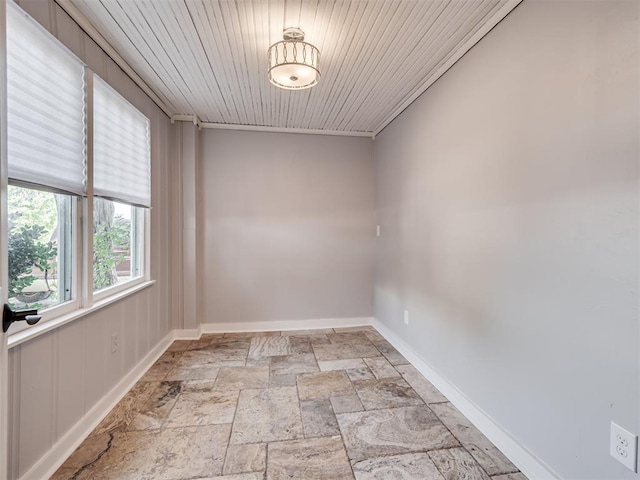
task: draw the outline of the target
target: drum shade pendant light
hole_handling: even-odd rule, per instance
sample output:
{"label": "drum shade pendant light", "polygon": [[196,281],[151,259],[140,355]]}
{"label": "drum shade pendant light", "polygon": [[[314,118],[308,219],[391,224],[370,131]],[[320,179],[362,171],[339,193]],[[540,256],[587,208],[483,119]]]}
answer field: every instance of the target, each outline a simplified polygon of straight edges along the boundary
{"label": "drum shade pendant light", "polygon": [[304,41],[304,32],[298,28],[286,28],[283,33],[283,40],[275,43],[268,49],[268,76],[271,83],[283,89],[299,90],[309,88],[317,84],[320,78],[319,62],[320,58],[319,50],[314,46]]}

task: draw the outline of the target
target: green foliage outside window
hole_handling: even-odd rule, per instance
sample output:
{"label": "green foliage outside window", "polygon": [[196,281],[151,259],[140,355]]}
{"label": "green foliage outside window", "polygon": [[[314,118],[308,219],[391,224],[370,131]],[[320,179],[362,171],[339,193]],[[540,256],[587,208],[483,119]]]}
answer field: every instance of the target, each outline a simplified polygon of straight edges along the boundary
{"label": "green foliage outside window", "polygon": [[44,273],[44,278],[48,289],[50,290],[48,278],[49,271],[55,269],[55,260],[57,256],[57,249],[51,241],[46,242],[40,241],[45,228],[39,225],[23,226],[16,226],[16,214],[11,214],[9,220],[9,239],[8,254],[9,260],[8,264],[9,274],[9,296],[14,297],[19,294],[26,288],[31,286],[38,278],[32,274],[34,267]]}
{"label": "green foliage outside window", "polygon": [[[48,192],[12,186],[8,187],[9,228],[8,233],[8,254],[9,298],[23,307],[43,308],[59,301],[57,289],[58,232],[59,202],[58,195]],[[94,202],[94,290],[99,290],[118,283],[118,265],[131,255],[131,220],[115,212],[114,202],[95,197]],[[37,303],[46,299],[46,303]]]}
{"label": "green foliage outside window", "polygon": [[94,241],[93,246],[94,264],[94,291],[108,287],[117,283],[118,279],[116,268],[131,252],[131,221],[115,213],[113,202],[107,200],[96,198],[94,202]]}
{"label": "green foliage outside window", "polygon": [[[43,306],[37,302],[46,299],[57,300],[56,283],[51,281],[50,275],[56,271],[58,250],[55,238],[58,221],[58,207],[55,195],[48,192],[9,186],[8,191],[8,255],[9,299],[31,307]],[[44,285],[29,293],[24,292],[39,279],[43,281]]]}

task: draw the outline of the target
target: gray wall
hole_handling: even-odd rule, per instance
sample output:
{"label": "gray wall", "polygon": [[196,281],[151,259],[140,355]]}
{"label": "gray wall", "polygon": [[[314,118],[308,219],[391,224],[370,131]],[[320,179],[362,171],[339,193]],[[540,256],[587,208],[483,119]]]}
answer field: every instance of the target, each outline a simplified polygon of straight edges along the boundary
{"label": "gray wall", "polygon": [[372,316],[373,244],[375,230],[374,217],[374,180],[371,139],[308,135],[213,130],[201,131],[200,187],[202,192],[203,250],[201,277],[204,323],[297,320]]}
{"label": "gray wall", "polygon": [[[375,316],[410,344],[427,362],[562,477],[580,479],[638,478],[608,456],[609,424],[612,420],[640,434],[638,282],[639,44],[638,17],[640,2],[592,1],[547,2],[525,1],[431,88],[375,139],[377,213],[383,231],[376,248]],[[402,308],[410,311],[410,325],[403,326]]]}
{"label": "gray wall", "polygon": [[[9,359],[11,398],[10,402],[9,461],[10,479],[22,475],[136,365],[171,329],[171,248],[169,152],[172,127],[168,118],[77,25],[52,1],[33,1],[21,0],[18,4],[53,33],[98,74],[151,119],[152,157],[151,266],[151,277],[158,281],[155,285],[87,316],[11,349]],[[119,332],[120,348],[116,354],[110,353],[110,335]]]}

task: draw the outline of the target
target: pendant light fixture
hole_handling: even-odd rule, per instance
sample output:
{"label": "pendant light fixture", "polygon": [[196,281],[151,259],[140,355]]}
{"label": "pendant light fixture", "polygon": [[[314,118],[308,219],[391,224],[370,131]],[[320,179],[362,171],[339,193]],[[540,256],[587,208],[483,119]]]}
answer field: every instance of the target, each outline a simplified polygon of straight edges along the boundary
{"label": "pendant light fixture", "polygon": [[284,89],[299,90],[309,88],[317,84],[320,78],[319,62],[320,58],[319,50],[314,46],[304,41],[304,32],[298,28],[285,28],[283,34],[283,40],[275,43],[268,49],[268,75],[270,82],[276,86]]}

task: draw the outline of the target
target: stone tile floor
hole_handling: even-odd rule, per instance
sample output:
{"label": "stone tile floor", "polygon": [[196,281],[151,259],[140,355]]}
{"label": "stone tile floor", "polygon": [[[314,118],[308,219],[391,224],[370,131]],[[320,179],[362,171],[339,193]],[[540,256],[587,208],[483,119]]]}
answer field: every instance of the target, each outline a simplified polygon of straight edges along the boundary
{"label": "stone tile floor", "polygon": [[198,341],[175,341],[161,357],[52,477],[56,480],[73,479],[342,480],[526,480],[525,476],[372,327],[285,332],[245,333],[203,335]]}

